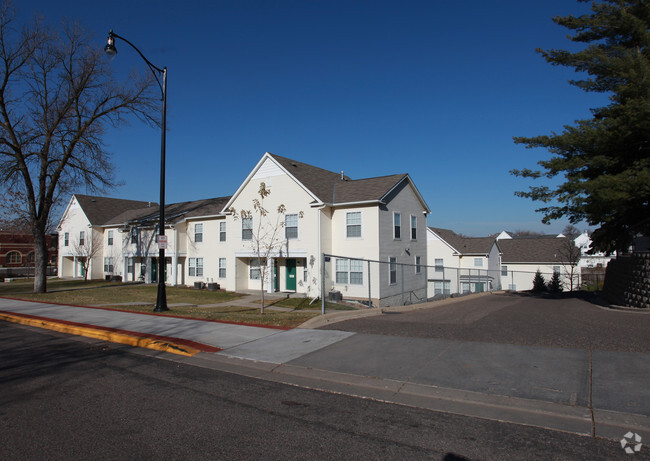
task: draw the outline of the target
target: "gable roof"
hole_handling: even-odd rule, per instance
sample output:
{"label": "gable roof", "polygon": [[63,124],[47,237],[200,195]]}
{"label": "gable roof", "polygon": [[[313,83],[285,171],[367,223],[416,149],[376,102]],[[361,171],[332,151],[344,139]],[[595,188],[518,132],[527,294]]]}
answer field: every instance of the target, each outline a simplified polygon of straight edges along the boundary
{"label": "gable roof", "polygon": [[[174,224],[189,219],[203,217],[211,217],[220,215],[225,205],[232,198],[228,196],[215,198],[169,204],[165,206],[165,224]],[[119,225],[129,223],[136,223],[144,225],[157,224],[159,219],[159,207],[151,207],[128,210],[107,222],[106,225]]]}
{"label": "gable roof", "polygon": [[497,240],[497,244],[502,254],[501,260],[503,264],[512,263],[563,263],[566,258],[562,256],[568,256],[568,249],[567,245],[573,245],[573,241],[565,237],[543,236],[535,238],[518,238]]}
{"label": "gable roof", "polygon": [[96,226],[100,226],[105,224],[116,216],[128,210],[147,208],[151,210],[150,206],[157,206],[157,204],[149,202],[113,198],[74,194],[74,196],[84,212],[91,225]]}
{"label": "gable roof", "polygon": [[342,173],[337,173],[274,154],[266,152],[255,169],[247,179],[246,183],[252,177],[254,172],[260,167],[266,158],[270,159],[305,188],[314,198],[316,202],[336,206],[364,203],[378,203],[385,199],[402,181],[408,181],[426,212],[431,212],[408,174],[399,174],[355,180],[350,178]]}
{"label": "gable roof", "polygon": [[452,247],[455,251],[461,255],[488,255],[495,241],[495,236],[481,237],[466,237],[458,235],[453,230],[430,227],[430,229],[444,241]]}

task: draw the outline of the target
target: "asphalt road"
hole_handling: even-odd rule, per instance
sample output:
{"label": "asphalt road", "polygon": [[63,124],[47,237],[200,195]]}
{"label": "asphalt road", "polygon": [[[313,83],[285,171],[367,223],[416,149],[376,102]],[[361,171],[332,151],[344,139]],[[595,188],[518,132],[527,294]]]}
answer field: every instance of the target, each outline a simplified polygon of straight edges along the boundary
{"label": "asphalt road", "polygon": [[[498,459],[628,459],[618,443],[536,428],[434,412],[267,382],[176,362],[171,354],[162,354],[0,322],[0,459],[76,459],[243,459],[425,459],[429,460]],[[633,459],[648,459],[649,450],[635,455]]]}
{"label": "asphalt road", "polygon": [[425,338],[437,338],[464,341],[471,341],[595,350],[650,353],[650,313],[633,312],[603,308],[597,298],[566,293],[558,297],[535,297],[523,294],[509,294],[505,293],[466,299],[453,303],[420,310],[360,318],[331,324],[321,329],[340,330],[360,333]]}

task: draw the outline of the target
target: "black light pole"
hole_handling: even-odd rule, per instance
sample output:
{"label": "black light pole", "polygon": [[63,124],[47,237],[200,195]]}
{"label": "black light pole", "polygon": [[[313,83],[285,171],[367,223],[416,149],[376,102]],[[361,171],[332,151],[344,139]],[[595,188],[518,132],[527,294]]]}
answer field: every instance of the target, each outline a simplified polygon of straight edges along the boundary
{"label": "black light pole", "polygon": [[[166,125],[167,79],[167,67],[161,69],[152,64],[140,51],[139,49],[128,40],[116,34],[111,29],[107,39],[107,44],[104,49],[105,53],[111,57],[117,56],[117,50],[114,44],[115,38],[119,38],[128,44],[138,53],[148,66],[155,78],[161,90],[163,103],[162,116],[161,155],[160,185],[159,237],[164,237],[159,239],[158,282],[157,302],[153,312],[160,312],[169,310],[166,297],[166,289],[164,281],[165,269],[166,265],[165,260],[165,250],[166,242],[162,244],[165,234],[165,171],[166,149]],[[162,77],[162,84],[160,80],[159,73]]]}

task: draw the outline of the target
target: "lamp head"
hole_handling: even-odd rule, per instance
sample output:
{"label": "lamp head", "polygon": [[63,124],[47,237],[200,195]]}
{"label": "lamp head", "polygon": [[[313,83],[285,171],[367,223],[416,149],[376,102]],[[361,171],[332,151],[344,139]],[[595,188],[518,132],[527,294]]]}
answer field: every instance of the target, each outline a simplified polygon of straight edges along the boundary
{"label": "lamp head", "polygon": [[117,54],[117,50],[114,44],[114,39],[113,32],[112,29],[109,33],[107,40],[107,44],[104,49],[105,53],[111,58],[114,58]]}

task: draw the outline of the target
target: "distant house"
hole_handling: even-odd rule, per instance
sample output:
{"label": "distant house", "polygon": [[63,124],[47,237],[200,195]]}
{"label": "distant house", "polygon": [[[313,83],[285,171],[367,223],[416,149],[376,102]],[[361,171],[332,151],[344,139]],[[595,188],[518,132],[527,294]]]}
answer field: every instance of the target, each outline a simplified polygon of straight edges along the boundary
{"label": "distant house", "polygon": [[617,256],[615,253],[611,255],[607,255],[603,252],[596,252],[593,254],[589,254],[591,247],[592,241],[587,231],[574,238],[575,245],[580,249],[581,255],[579,263],[579,268],[606,268],[609,261]]}
{"label": "distant house", "polygon": [[495,237],[468,237],[462,236],[448,229],[429,227],[427,234],[427,252],[430,266],[428,270],[428,289],[429,297],[459,293],[469,293],[493,290],[499,288],[499,253],[494,245]]}
{"label": "distant house", "polygon": [[[579,268],[573,267],[571,254],[577,251],[572,240],[562,235],[524,236],[515,236],[504,231],[496,238],[496,245],[501,255],[501,284],[503,289],[517,291],[532,290],[535,273],[539,270],[548,282],[554,273],[558,272],[567,286],[570,278],[574,278],[574,287],[579,284]],[[574,258],[573,262],[577,264]]]}

